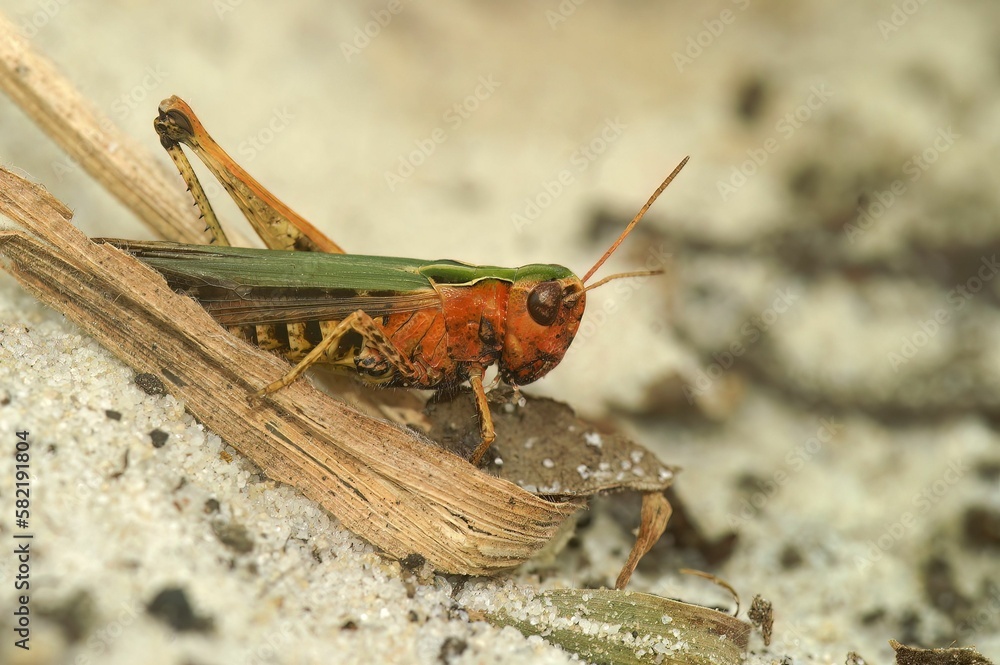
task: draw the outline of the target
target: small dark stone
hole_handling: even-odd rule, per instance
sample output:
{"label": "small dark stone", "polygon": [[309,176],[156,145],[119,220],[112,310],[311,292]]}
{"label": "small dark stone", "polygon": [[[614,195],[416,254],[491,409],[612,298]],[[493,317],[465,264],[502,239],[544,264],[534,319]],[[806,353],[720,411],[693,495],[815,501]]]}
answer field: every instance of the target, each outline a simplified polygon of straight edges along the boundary
{"label": "small dark stone", "polygon": [[106,417],[111,420],[120,421],[122,417],[121,413],[117,411],[109,409],[105,411]]}
{"label": "small dark stone", "polygon": [[12,400],[11,396],[5,392],[0,396],[0,406],[6,406],[10,404]]}
{"label": "small dark stone", "polygon": [[1000,511],[984,506],[970,506],[966,511],[964,517],[964,533],[967,543],[978,548],[1000,548]]}
{"label": "small dark stone", "polygon": [[444,665],[449,665],[455,659],[465,652],[468,647],[467,642],[463,639],[452,637],[448,637],[443,642],[438,655],[438,661]]}
{"label": "small dark stone", "polygon": [[948,560],[940,556],[934,556],[925,563],[923,570],[923,580],[925,594],[932,607],[953,618],[967,610],[971,605],[970,601],[962,595],[955,584],[952,566]]}
{"label": "small dark stone", "polygon": [[98,619],[96,608],[92,595],[87,590],[78,590],[57,605],[40,607],[39,614],[57,625],[68,643],[73,644],[80,641],[91,632]]}
{"label": "small dark stone", "polygon": [[982,480],[989,483],[994,483],[1000,480],[1000,461],[991,461],[981,461],[976,465],[975,470],[978,477]]}
{"label": "small dark stone", "polygon": [[818,164],[812,163],[807,163],[797,168],[790,176],[788,185],[791,192],[796,196],[803,199],[814,199],[820,191],[823,179],[823,174],[822,169]]}
{"label": "small dark stone", "polygon": [[410,610],[408,614],[408,617],[410,621],[415,623],[419,621],[419,616],[414,610]]}
{"label": "small dark stone", "polygon": [[877,607],[870,610],[861,615],[860,620],[862,625],[869,626],[874,624],[886,617],[886,610],[882,607]]}
{"label": "small dark stone", "polygon": [[220,512],[221,506],[220,502],[217,499],[211,498],[205,501],[203,510],[207,514],[211,514]]}
{"label": "small dark stone", "polygon": [[780,560],[781,565],[785,570],[789,570],[800,567],[804,560],[800,551],[794,545],[786,544],[781,553]]}
{"label": "small dark stone", "polygon": [[183,589],[178,587],[168,587],[159,592],[147,605],[146,609],[149,614],[163,622],[179,632],[210,632],[215,624],[211,618],[196,615],[189,602]]}
{"label": "small dark stone", "polygon": [[121,477],[125,473],[128,468],[129,464],[129,455],[130,451],[126,449],[123,455],[122,465],[121,469],[114,472],[109,476],[112,479],[116,479]]}
{"label": "small dark stone", "polygon": [[423,567],[426,562],[425,557],[418,553],[411,553],[401,560],[400,561],[400,565],[407,570],[413,571]]}
{"label": "small dark stone", "polygon": [[238,553],[243,554],[251,552],[254,547],[254,541],[248,530],[242,525],[237,523],[225,522],[218,520],[212,523],[212,528],[215,534],[223,544]]}
{"label": "small dark stone", "polygon": [[150,432],[150,437],[154,448],[162,448],[169,438],[169,434],[158,429],[156,429]]}
{"label": "small dark stone", "polygon": [[737,92],[737,99],[736,110],[739,117],[748,122],[752,122],[758,118],[767,100],[767,86],[763,79],[755,77],[744,82]]}
{"label": "small dark stone", "polygon": [[760,485],[764,479],[758,475],[750,472],[744,472],[735,478],[735,487],[744,492],[750,493],[758,491]]}
{"label": "small dark stone", "polygon": [[357,623],[352,620],[348,620],[343,624],[341,626],[341,630],[348,631],[354,631],[358,629]]}
{"label": "small dark stone", "polygon": [[901,635],[900,641],[909,644],[915,644],[924,646],[919,636],[921,623],[919,614],[912,609],[904,611],[899,620],[898,634]]}
{"label": "small dark stone", "polygon": [[134,380],[136,385],[148,395],[162,395],[166,394],[165,386],[159,377],[150,373],[141,373],[136,375]]}

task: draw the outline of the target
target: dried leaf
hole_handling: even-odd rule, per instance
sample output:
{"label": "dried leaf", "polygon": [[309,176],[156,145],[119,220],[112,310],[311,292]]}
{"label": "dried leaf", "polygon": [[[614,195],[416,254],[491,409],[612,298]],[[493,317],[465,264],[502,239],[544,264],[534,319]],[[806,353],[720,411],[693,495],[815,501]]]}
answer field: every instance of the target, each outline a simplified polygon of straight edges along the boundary
{"label": "dried leaf", "polygon": [[647,594],[609,590],[560,590],[545,592],[523,602],[509,601],[502,610],[487,611],[487,620],[497,625],[514,627],[527,635],[538,635],[589,661],[621,664],[672,663],[688,665],[714,664],[723,665],[742,663],[746,657],[750,628],[749,624],[715,610],[670,600]]}
{"label": "dried leaf", "polygon": [[762,598],[760,595],[755,595],[748,611],[748,617],[751,623],[761,631],[765,646],[769,646],[771,641],[773,629],[773,608],[771,602]]}
{"label": "dried leaf", "polygon": [[640,525],[636,540],[625,564],[616,581],[615,588],[621,590],[626,587],[636,567],[641,559],[652,548],[662,535],[672,512],[670,504],[662,492],[647,492],[643,494]]}
{"label": "dried leaf", "polygon": [[727,582],[723,579],[713,574],[696,569],[682,568],[677,572],[702,578],[711,582],[725,590],[731,595],[735,605],[734,616],[739,615],[740,601],[739,596],[735,589]]}
{"label": "dried leaf", "polygon": [[[651,452],[621,434],[602,432],[586,421],[577,417],[569,406],[548,398],[527,397],[522,407],[511,401],[512,392],[506,388],[490,392],[491,407],[497,438],[487,455],[488,460],[502,460],[487,467],[490,471],[532,492],[547,496],[578,497],[604,492],[628,489],[644,492],[661,492],[671,485],[678,468],[662,464]],[[466,455],[480,442],[472,395],[466,391],[446,398],[431,400],[425,413],[431,424],[430,437],[458,454]]]}
{"label": "dried leaf", "polygon": [[[677,469],[663,464],[649,451],[618,433],[603,433],[586,421],[577,417],[568,405],[546,398],[526,398],[521,405],[512,400],[513,392],[506,388],[492,392],[490,406],[498,436],[486,459],[494,459],[489,470],[531,492],[550,497],[582,497],[610,491],[633,490],[642,492],[643,498],[640,525],[636,541],[616,581],[616,589],[624,589],[639,562],[664,533],[672,508],[663,493],[671,484]],[[428,436],[460,455],[465,455],[479,443],[479,429],[474,416],[473,397],[467,393],[432,400],[424,413],[431,426]]]}
{"label": "dried leaf", "polygon": [[970,647],[960,648],[949,648],[927,649],[906,646],[895,640],[889,640],[890,645],[896,653],[896,665],[993,665],[992,661],[983,656],[975,649]]}

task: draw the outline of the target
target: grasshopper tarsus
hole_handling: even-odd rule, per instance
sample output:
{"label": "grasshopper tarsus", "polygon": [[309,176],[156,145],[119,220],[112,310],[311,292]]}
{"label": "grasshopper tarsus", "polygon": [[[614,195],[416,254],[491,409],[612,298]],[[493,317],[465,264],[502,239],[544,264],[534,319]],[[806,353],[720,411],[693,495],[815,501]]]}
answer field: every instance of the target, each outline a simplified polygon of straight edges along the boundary
{"label": "grasshopper tarsus", "polygon": [[470,464],[478,467],[482,459],[489,450],[495,438],[488,440],[483,440],[476,449],[468,460]]}
{"label": "grasshopper tarsus", "polygon": [[264,396],[261,389],[257,391],[247,393],[246,401],[250,408],[257,409],[261,408],[261,404],[263,400]]}
{"label": "grasshopper tarsus", "polygon": [[259,400],[277,392],[293,382],[295,378],[288,379],[290,372],[278,379],[254,392],[253,397]]}
{"label": "grasshopper tarsus", "polygon": [[258,403],[272,395],[294,382],[294,379],[290,380],[286,380],[287,374],[280,378],[249,394],[252,402]]}

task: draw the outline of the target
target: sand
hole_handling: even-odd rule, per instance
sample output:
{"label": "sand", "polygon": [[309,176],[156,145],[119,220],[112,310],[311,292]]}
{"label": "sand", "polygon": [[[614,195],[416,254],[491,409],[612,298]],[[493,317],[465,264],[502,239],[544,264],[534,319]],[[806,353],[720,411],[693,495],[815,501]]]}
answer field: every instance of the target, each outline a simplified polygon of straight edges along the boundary
{"label": "sand", "polygon": [[[708,535],[740,534],[733,555],[712,566],[690,548],[660,546],[637,572],[631,589],[727,607],[727,594],[676,571],[683,566],[705,567],[733,584],[745,601],[758,592],[775,603],[775,640],[768,649],[755,635],[750,662],[840,663],[854,650],[870,662],[893,662],[889,638],[922,646],[972,645],[1000,659],[999,539],[988,527],[1000,519],[997,268],[997,6],[981,2],[921,3],[722,2],[698,5],[514,2],[500,6],[300,3],[293,9],[229,0],[160,4],[11,1],[3,9],[121,127],[157,151],[151,123],[158,100],[177,93],[191,103],[214,135],[253,175],[351,251],[508,265],[555,261],[583,273],[681,156],[693,160],[606,271],[663,266],[669,275],[636,288],[595,290],[586,325],[568,358],[535,389],[630,432],[666,462],[684,467],[676,488]],[[167,396],[149,396],[134,385],[130,369],[0,275],[0,535],[10,544],[15,432],[30,431],[32,493],[32,650],[23,653],[4,628],[0,661],[24,663],[565,663],[574,657],[543,641],[468,618],[465,608],[502,599],[513,590],[612,585],[630,542],[636,503],[599,500],[570,548],[552,562],[494,580],[463,580],[389,562],[290,487],[271,482]],[[0,100],[0,162],[42,183],[75,211],[78,226],[93,236],[152,237],[5,100]],[[0,556],[0,606],[15,607],[15,560]],[[217,205],[227,220],[237,220],[231,205]]]}

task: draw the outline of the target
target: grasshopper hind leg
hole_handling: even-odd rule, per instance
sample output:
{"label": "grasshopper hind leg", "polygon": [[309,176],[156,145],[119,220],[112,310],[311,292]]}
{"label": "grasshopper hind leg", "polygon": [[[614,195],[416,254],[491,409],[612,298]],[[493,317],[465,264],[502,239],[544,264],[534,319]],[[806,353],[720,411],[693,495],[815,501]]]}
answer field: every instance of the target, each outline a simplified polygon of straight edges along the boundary
{"label": "grasshopper hind leg", "polygon": [[154,122],[154,128],[159,136],[161,144],[167,152],[185,182],[206,225],[206,230],[212,234],[212,244],[220,246],[230,246],[228,239],[190,162],[184,153],[178,141],[174,137],[190,130],[189,124],[183,115],[161,112]]}
{"label": "grasshopper hind leg", "polygon": [[268,248],[273,249],[343,253],[342,249],[311,224],[274,196],[235,162],[209,134],[188,105],[178,97],[171,97],[160,103],[159,114],[153,125],[163,145],[179,169],[218,244],[225,237],[209,204],[208,200],[180,146],[185,145],[198,157],[226,190]]}
{"label": "grasshopper hind leg", "polygon": [[405,380],[417,378],[421,373],[382,332],[372,318],[362,310],[357,310],[338,323],[330,331],[325,331],[323,339],[305,355],[294,368],[278,380],[258,391],[257,396],[262,396],[273,393],[290,384],[303,374],[311,365],[326,361],[330,348],[336,349],[342,339],[353,333],[359,335],[363,342],[363,347],[371,347],[376,353],[365,355],[363,349],[358,357],[371,359],[372,382],[378,383],[387,381],[397,374]]}
{"label": "grasshopper hind leg", "polygon": [[[275,392],[295,381],[313,364],[330,361],[330,349],[336,350],[342,341],[352,335],[359,335],[362,341],[362,347],[355,357],[356,370],[364,375],[367,382],[375,384],[388,384],[398,377],[405,383],[418,383],[423,374],[420,368],[408,359],[392,341],[388,339],[372,318],[362,310],[357,310],[331,328],[325,329],[323,339],[306,354],[296,366],[282,377],[257,392],[256,396],[261,397]],[[480,424],[481,442],[468,461],[477,466],[495,439],[495,431],[483,381],[485,368],[480,365],[474,365],[469,368],[468,375],[473,392]]]}

